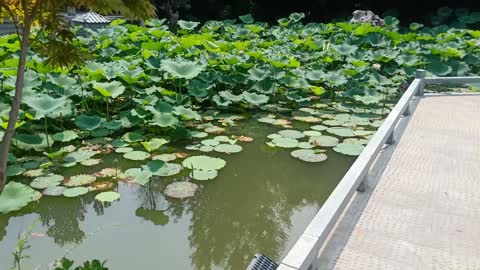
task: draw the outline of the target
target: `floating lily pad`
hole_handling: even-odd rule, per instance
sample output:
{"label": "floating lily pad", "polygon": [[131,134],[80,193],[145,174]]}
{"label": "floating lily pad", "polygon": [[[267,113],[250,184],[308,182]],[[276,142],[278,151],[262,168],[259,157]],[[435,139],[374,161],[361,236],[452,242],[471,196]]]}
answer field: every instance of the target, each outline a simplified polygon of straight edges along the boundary
{"label": "floating lily pad", "polygon": [[180,164],[172,163],[167,163],[155,173],[155,175],[160,176],[169,177],[167,176],[172,176],[178,174],[182,170],[182,166]]}
{"label": "floating lily pad", "polygon": [[314,145],[317,146],[329,147],[333,147],[337,145],[339,143],[339,139],[335,137],[323,135],[322,136],[312,137],[310,137],[309,142]]}
{"label": "floating lily pad", "polygon": [[368,139],[360,138],[345,138],[347,139],[343,140],[343,143],[360,144],[365,145],[370,141]]}
{"label": "floating lily pad", "polygon": [[122,156],[126,159],[135,160],[143,160],[147,159],[150,155],[146,152],[142,151],[134,151],[126,153]]}
{"label": "floating lily pad", "polygon": [[193,156],[186,158],[182,163],[183,167],[191,169],[206,170],[218,170],[222,168],[226,165],[226,163],[223,159],[205,156]]}
{"label": "floating lily pad", "polygon": [[24,176],[29,177],[36,177],[41,176],[45,174],[45,171],[42,169],[36,169],[32,170],[28,170],[23,173]]}
{"label": "floating lily pad", "polygon": [[122,137],[122,140],[126,142],[140,142],[144,140],[144,136],[142,134],[135,132],[127,132],[129,133],[125,133]]}
{"label": "floating lily pad", "polygon": [[167,163],[161,160],[151,160],[145,165],[141,167],[145,170],[151,171],[152,175],[156,175],[156,173],[160,171],[166,164]]}
{"label": "floating lily pad", "polygon": [[295,120],[304,122],[309,123],[318,123],[322,122],[322,119],[317,117],[311,116],[294,116],[293,119]]}
{"label": "floating lily pad", "polygon": [[121,171],[117,169],[113,168],[103,168],[102,170],[96,173],[95,172],[95,177],[102,178],[110,177],[114,177],[122,173],[121,172]]}
{"label": "floating lily pad", "polygon": [[357,136],[367,136],[373,133],[373,131],[365,130],[354,130],[353,133]]}
{"label": "floating lily pad", "polygon": [[303,134],[310,137],[321,136],[322,134],[321,132],[314,130],[306,130],[308,131],[303,131]]}
{"label": "floating lily pad", "polygon": [[4,186],[4,190],[0,194],[0,213],[10,213],[8,212],[19,210],[27,205],[31,202],[37,200],[41,197],[41,194],[30,187],[20,183],[10,181]]}
{"label": "floating lily pad", "polygon": [[68,197],[77,197],[85,194],[89,192],[89,189],[85,187],[76,187],[67,189],[63,192],[63,196]]}
{"label": "floating lily pad", "polygon": [[81,186],[89,184],[93,182],[95,182],[96,178],[95,176],[85,174],[81,174],[79,175],[71,176],[70,178],[64,185],[68,187],[74,187]]}
{"label": "floating lily pad", "polygon": [[108,192],[103,192],[96,195],[95,198],[97,200],[101,202],[112,202],[119,199],[120,198],[120,194],[116,192],[110,191],[106,191]]}
{"label": "floating lily pad", "polygon": [[270,134],[266,137],[270,139],[284,138],[279,134],[275,133],[274,134]]}
{"label": "floating lily pad", "polygon": [[214,147],[212,146],[202,145],[198,150],[202,152],[212,152],[214,149]]}
{"label": "floating lily pad", "polygon": [[303,149],[309,149],[314,148],[314,145],[310,144],[312,143],[306,142],[300,142],[297,147]]}
{"label": "floating lily pad", "polygon": [[287,148],[294,148],[298,146],[299,142],[298,140],[289,138],[285,138],[281,137],[283,138],[277,138],[272,140],[272,144],[273,144],[278,147]]}
{"label": "floating lily pad", "polygon": [[194,170],[190,173],[190,177],[196,180],[204,181],[213,179],[218,176],[218,171],[214,170]]}
{"label": "floating lily pad", "polygon": [[208,136],[208,133],[204,132],[194,131],[192,131],[190,132],[192,137],[195,138],[204,138]]}
{"label": "floating lily pad", "polygon": [[75,163],[73,164],[87,160],[91,158],[95,155],[96,155],[96,152],[87,150],[80,150],[70,153],[64,157],[64,162],[67,163]]}
{"label": "floating lily pad", "polygon": [[321,162],[326,160],[327,159],[327,155],[322,153],[318,153],[314,150],[308,149],[298,149],[300,150],[295,150],[291,152],[291,156],[299,159],[306,162]]}
{"label": "floating lily pad", "polygon": [[166,162],[175,160],[177,158],[175,154],[158,154],[160,155],[156,155],[151,159],[156,160],[162,160]]}
{"label": "floating lily pad", "polygon": [[334,147],[334,151],[345,155],[356,156],[360,155],[364,148],[365,148],[363,145],[354,143],[341,143]]}
{"label": "floating lily pad", "polygon": [[193,197],[198,187],[197,185],[189,182],[175,182],[170,184],[165,188],[164,193],[168,196],[174,198],[182,199],[186,198]]}
{"label": "floating lily pad", "polygon": [[31,187],[38,189],[44,189],[57,186],[64,180],[64,177],[60,175],[53,174],[49,174],[50,175],[35,178],[30,184]]}
{"label": "floating lily pad", "polygon": [[[194,145],[189,145],[185,146],[185,149],[194,151],[198,151],[202,146],[201,144],[192,144]],[[213,146],[212,149],[213,151]]]}
{"label": "floating lily pad", "polygon": [[208,139],[206,140],[202,140],[201,143],[206,146],[212,146],[212,147],[220,144],[220,142],[216,140],[212,139]]}
{"label": "floating lily pad", "polygon": [[207,127],[204,131],[211,134],[218,134],[222,133],[226,131],[226,129],[221,127],[215,126],[211,126],[213,127]]}
{"label": "floating lily pad", "polygon": [[130,147],[122,147],[115,149],[115,152],[118,153],[128,153],[134,151],[134,149]]}
{"label": "floating lily pad", "polygon": [[149,170],[145,170],[141,168],[132,168],[125,171],[125,175],[131,179],[132,181],[137,183],[141,185],[144,185],[149,182],[152,176],[152,174]]}
{"label": "floating lily pad", "polygon": [[[230,142],[232,141],[229,137],[225,136],[217,136],[213,138],[215,141],[220,142]],[[211,145],[214,146],[216,145]]]}
{"label": "floating lily pad", "polygon": [[220,144],[216,146],[215,145],[214,150],[217,152],[226,153],[230,154],[231,153],[237,153],[242,151],[243,149],[240,145],[230,144]]}
{"label": "floating lily pad", "polygon": [[318,131],[323,131],[327,130],[328,127],[323,125],[313,125],[315,126],[311,126],[310,129]]}
{"label": "floating lily pad", "polygon": [[82,165],[87,166],[92,166],[100,164],[103,161],[100,159],[87,159],[89,160],[85,160],[81,162]]}
{"label": "floating lily pad", "polygon": [[335,135],[342,137],[354,137],[356,136],[353,131],[353,130],[349,128],[339,127],[330,127],[332,128],[328,128],[327,131],[328,132]]}
{"label": "floating lily pad", "polygon": [[60,186],[53,186],[55,187],[50,187],[46,188],[43,192],[43,195],[50,196],[59,196],[63,195],[63,193],[67,188]]}
{"label": "floating lily pad", "polygon": [[292,129],[288,130],[283,130],[276,132],[283,137],[288,138],[295,139],[299,139],[305,137],[305,133],[304,135],[301,131],[295,130],[291,130]]}

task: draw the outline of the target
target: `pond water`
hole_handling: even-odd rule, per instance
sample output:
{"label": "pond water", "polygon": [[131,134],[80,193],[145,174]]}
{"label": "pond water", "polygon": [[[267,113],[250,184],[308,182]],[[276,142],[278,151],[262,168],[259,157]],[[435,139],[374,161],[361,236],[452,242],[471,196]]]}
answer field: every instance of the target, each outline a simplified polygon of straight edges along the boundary
{"label": "pond water", "polygon": [[[244,269],[254,254],[260,252],[278,260],[285,255],[356,158],[339,154],[330,149],[326,152],[328,160],[318,163],[307,163],[291,157],[289,149],[271,148],[266,145],[267,135],[282,129],[252,120],[240,121],[238,126],[229,129],[229,133],[254,137],[255,141],[242,143],[244,151],[230,155],[213,154],[226,160],[227,164],[216,179],[199,183],[200,188],[194,197],[186,200],[165,198],[162,192],[169,182],[189,176],[185,171],[177,176],[155,179],[145,186],[121,183],[115,188],[121,195],[120,200],[112,203],[101,203],[95,200],[94,192],[76,198],[54,197],[43,197],[40,201],[12,214],[0,214],[0,270],[9,269],[12,264],[12,255],[18,235],[36,220],[41,220],[33,231],[37,237],[32,237],[31,246],[26,253],[32,257],[24,260],[23,269],[46,269],[49,263],[67,254],[78,263],[95,258],[106,260],[108,268],[117,270],[144,269]],[[66,176],[97,171],[113,161],[115,154],[106,155],[103,164],[86,169],[81,166],[65,169],[62,173]],[[124,161],[119,165],[124,169],[139,164]]]}

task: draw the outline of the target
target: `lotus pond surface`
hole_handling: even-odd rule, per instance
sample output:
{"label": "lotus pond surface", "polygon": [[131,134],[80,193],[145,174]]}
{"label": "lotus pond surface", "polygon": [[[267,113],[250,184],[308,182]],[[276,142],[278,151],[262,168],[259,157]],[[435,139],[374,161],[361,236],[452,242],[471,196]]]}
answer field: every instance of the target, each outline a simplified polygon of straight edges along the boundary
{"label": "lotus pond surface", "polygon": [[[114,190],[121,194],[121,198],[111,203],[102,203],[95,199],[95,194],[91,193],[74,198],[44,196],[38,203],[32,203],[21,210],[8,214],[0,214],[0,269],[9,269],[12,261],[11,253],[14,249],[18,234],[38,218],[41,222],[36,226],[28,253],[32,256],[24,262],[24,269],[32,269],[40,265],[45,270],[48,264],[68,253],[69,258],[82,261],[92,258],[106,259],[110,269],[135,269],[141,265],[143,269],[245,269],[254,253],[261,252],[279,260],[285,255],[353,162],[355,157],[338,154],[330,148],[325,152],[329,159],[319,163],[304,162],[291,156],[289,149],[273,148],[266,144],[269,140],[266,136],[283,129],[251,120],[246,120],[236,127],[229,128],[229,132],[254,137],[255,141],[242,144],[243,151],[235,154],[215,154],[229,163],[221,170],[215,180],[201,183],[194,197],[184,200],[166,198],[163,194],[164,187],[173,181],[190,177],[185,169],[178,175],[153,179],[145,186],[120,182]],[[114,162],[118,154],[105,155],[102,165],[65,168],[62,174],[66,176],[92,173]],[[118,158],[121,169],[137,166],[138,162]],[[180,149],[184,149],[184,145],[176,145]]]}

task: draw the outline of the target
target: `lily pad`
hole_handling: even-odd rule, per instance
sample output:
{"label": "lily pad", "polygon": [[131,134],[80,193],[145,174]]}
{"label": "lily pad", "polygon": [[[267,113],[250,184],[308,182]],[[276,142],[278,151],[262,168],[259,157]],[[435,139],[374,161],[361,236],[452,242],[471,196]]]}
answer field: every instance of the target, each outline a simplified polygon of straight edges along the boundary
{"label": "lily pad", "polygon": [[276,132],[283,137],[288,138],[295,139],[299,139],[305,137],[305,133],[304,135],[301,131],[289,129],[290,130],[283,130]]}
{"label": "lily pad", "polygon": [[74,187],[81,186],[89,184],[93,182],[95,182],[96,178],[95,176],[85,174],[81,174],[79,175],[71,176],[70,178],[64,185],[68,187]]}
{"label": "lily pad", "polygon": [[342,137],[354,137],[356,136],[353,131],[353,130],[349,128],[337,127],[330,127],[332,128],[328,128],[327,131],[328,132],[335,135]]}
{"label": "lily pad", "polygon": [[143,171],[144,170],[147,170],[151,172],[153,174],[151,175],[156,175],[157,172],[161,170],[161,168],[165,166],[166,163],[164,161],[160,160],[150,160],[146,165],[142,166]]}
{"label": "lily pad", "polygon": [[312,143],[306,142],[300,142],[297,147],[303,149],[309,149],[314,148],[314,145],[310,144]]}
{"label": "lily pad", "polygon": [[63,192],[63,196],[68,197],[77,197],[85,194],[89,192],[89,189],[85,187],[76,187],[67,189]]}
{"label": "lily pad", "polygon": [[92,166],[100,164],[103,161],[100,159],[87,159],[89,160],[85,160],[81,162],[82,165],[87,166]]}
{"label": "lily pad", "polygon": [[324,131],[328,129],[328,127],[323,125],[313,125],[315,126],[311,126],[310,129],[318,131]]}
{"label": "lily pad", "polygon": [[167,176],[172,176],[178,174],[182,170],[182,166],[180,164],[172,163],[167,163],[155,173],[155,175],[160,176],[169,177]]}
{"label": "lily pad", "polygon": [[166,196],[174,198],[182,199],[186,198],[193,197],[198,187],[197,185],[189,182],[185,182],[184,181],[180,182],[175,182],[170,184],[165,188],[164,192]]}
{"label": "lily pad", "polygon": [[97,200],[101,202],[112,202],[119,199],[120,198],[120,194],[116,192],[110,191],[106,191],[108,192],[103,192],[96,195],[95,198]]}
{"label": "lily pad", "polygon": [[273,139],[272,142],[275,146],[283,148],[294,148],[298,146],[299,142],[298,140],[289,138],[275,138],[277,139]]}
{"label": "lily pad", "polygon": [[144,140],[144,136],[142,134],[135,132],[127,132],[129,133],[125,133],[122,137],[122,140],[126,142],[140,142]]}
{"label": "lily pad", "polygon": [[115,152],[118,153],[128,153],[134,151],[134,149],[130,147],[122,147],[115,149]]}
{"label": "lily pad", "polygon": [[284,137],[279,134],[275,133],[267,135],[267,139],[268,138],[273,140],[274,139],[282,138]]}
{"label": "lily pad", "polygon": [[335,137],[323,135],[322,136],[312,137],[310,137],[309,142],[314,145],[319,146],[328,147],[332,147],[336,146],[339,142],[339,139]]}
{"label": "lily pad", "polygon": [[0,194],[0,213],[10,213],[8,212],[19,210],[27,205],[31,202],[36,200],[40,198],[41,194],[30,187],[23,184],[11,181],[4,186],[4,190]]}
{"label": "lily pad", "polygon": [[52,135],[52,139],[55,141],[66,142],[71,141],[77,138],[78,138],[78,136],[76,132],[71,130],[68,130]]}
{"label": "lily pad", "polygon": [[218,176],[218,171],[214,170],[194,170],[190,173],[190,177],[196,180],[202,181],[211,180]]}
{"label": "lily pad", "polygon": [[220,143],[219,141],[212,139],[208,139],[206,140],[202,140],[201,143],[206,146],[213,146],[211,147],[219,145]]}
{"label": "lily pad", "polygon": [[300,150],[295,150],[291,152],[291,156],[299,159],[306,162],[321,162],[326,160],[327,159],[327,155],[322,153],[318,153],[314,150],[308,149],[298,149]]}
{"label": "lily pad", "polygon": [[145,160],[146,159],[150,156],[147,152],[141,151],[133,151],[131,152],[126,153],[122,156],[126,159],[133,160],[137,160],[137,161],[141,160]]}
{"label": "lily pad", "polygon": [[174,154],[160,154],[153,156],[152,160],[162,160],[166,162],[172,161],[176,159],[178,157]]}
{"label": "lily pad", "polygon": [[202,152],[210,152],[214,151],[214,147],[212,146],[207,145],[203,145],[201,146],[200,146],[198,150]]}
{"label": "lily pad", "polygon": [[67,188],[60,186],[53,186],[55,187],[50,187],[46,188],[43,192],[43,195],[50,196],[59,196],[63,195],[63,193]]}
{"label": "lily pad", "polygon": [[196,131],[191,131],[191,134],[193,138],[204,138],[208,136],[208,133],[204,132]]}
{"label": "lily pad", "polygon": [[345,155],[356,156],[360,155],[363,150],[365,147],[364,146],[360,144],[348,143],[341,143],[334,147],[334,151]]}
{"label": "lily pad", "polygon": [[243,150],[242,146],[233,144],[220,144],[216,146],[215,145],[214,150],[217,152],[226,153],[228,154],[233,153],[237,153],[242,151]]}
{"label": "lily pad", "polygon": [[19,175],[26,171],[26,169],[19,165],[9,165],[7,168],[7,176],[14,176]]}
{"label": "lily pad", "polygon": [[101,122],[101,118],[97,116],[89,116],[84,114],[80,114],[82,115],[76,117],[75,124],[82,130],[90,130],[88,131],[94,130],[100,126]]}
{"label": "lily pad", "polygon": [[303,131],[303,134],[307,136],[312,137],[321,136],[322,134],[321,132],[314,130],[306,130],[308,131]]}
{"label": "lily pad", "polygon": [[226,163],[223,159],[219,158],[204,156],[193,156],[186,158],[182,163],[183,167],[191,169],[206,170],[218,170],[222,168],[226,165]]}
{"label": "lily pad", "polygon": [[31,187],[38,189],[44,189],[54,187],[60,185],[60,184],[64,179],[64,177],[60,175],[53,174],[49,174],[50,175],[35,178],[30,184]]}
{"label": "lily pad", "polygon": [[152,174],[149,170],[145,170],[141,168],[132,168],[125,171],[125,175],[131,179],[132,181],[137,183],[141,185],[144,185],[149,182],[152,176]]}

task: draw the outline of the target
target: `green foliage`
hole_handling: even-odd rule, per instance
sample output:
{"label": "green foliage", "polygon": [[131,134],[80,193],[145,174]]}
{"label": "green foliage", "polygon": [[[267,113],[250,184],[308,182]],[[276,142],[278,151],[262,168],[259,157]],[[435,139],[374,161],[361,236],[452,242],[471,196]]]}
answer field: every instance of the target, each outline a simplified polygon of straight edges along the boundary
{"label": "green foliage", "polygon": [[105,265],[106,261],[102,262],[99,262],[101,261],[95,259],[91,261],[85,261],[83,265],[73,268],[74,263],[75,262],[66,258],[62,258],[58,264],[54,269],[55,270],[108,270],[108,269]]}

